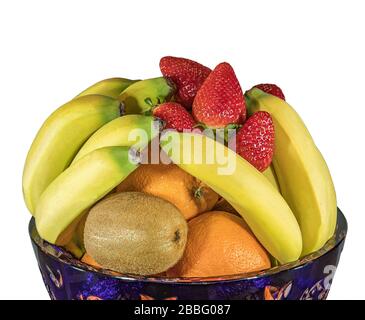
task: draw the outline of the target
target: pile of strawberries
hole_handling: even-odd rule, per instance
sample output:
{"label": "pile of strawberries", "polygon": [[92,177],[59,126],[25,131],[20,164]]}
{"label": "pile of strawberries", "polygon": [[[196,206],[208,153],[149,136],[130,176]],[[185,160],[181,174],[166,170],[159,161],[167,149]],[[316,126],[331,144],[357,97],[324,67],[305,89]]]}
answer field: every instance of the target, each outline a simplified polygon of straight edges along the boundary
{"label": "pile of strawberries", "polygon": [[[270,166],[274,152],[275,136],[273,121],[269,113],[265,112],[257,112],[247,117],[245,97],[231,64],[225,62],[218,64],[213,70],[189,59],[167,56],[160,59],[160,68],[163,76],[173,82],[177,89],[174,102],[167,102],[159,105],[153,109],[153,115],[165,121],[167,128],[179,131],[192,130],[197,127],[215,129],[232,127],[237,128],[236,139],[236,152],[259,170],[264,171]],[[261,84],[254,87],[285,100],[282,90],[274,84]]]}

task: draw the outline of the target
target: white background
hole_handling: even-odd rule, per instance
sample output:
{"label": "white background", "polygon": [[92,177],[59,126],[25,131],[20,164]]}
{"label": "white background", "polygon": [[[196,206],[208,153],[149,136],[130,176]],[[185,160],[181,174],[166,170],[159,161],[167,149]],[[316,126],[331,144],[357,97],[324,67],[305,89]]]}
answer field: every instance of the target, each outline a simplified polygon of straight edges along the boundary
{"label": "white background", "polygon": [[274,82],[282,87],[288,100],[302,116],[330,167],[337,191],[339,207],[344,211],[349,222],[349,234],[330,295],[331,299],[365,298],[363,270],[365,264],[364,251],[365,228],[364,151],[365,126],[364,51],[365,12],[364,1],[220,1],[135,1],[42,1],[38,0],[24,1],[13,0],[0,3],[0,103],[1,169],[0,182],[1,193],[0,208],[0,298],[13,299],[48,299],[27,234],[27,226],[30,216],[23,203],[21,189],[22,166],[29,146],[37,130],[44,120],[54,109],[68,100],[92,83],[107,77],[147,78],[159,75],[158,61],[162,55],[188,56],[212,67],[225,60],[233,65],[244,90],[259,82]]}

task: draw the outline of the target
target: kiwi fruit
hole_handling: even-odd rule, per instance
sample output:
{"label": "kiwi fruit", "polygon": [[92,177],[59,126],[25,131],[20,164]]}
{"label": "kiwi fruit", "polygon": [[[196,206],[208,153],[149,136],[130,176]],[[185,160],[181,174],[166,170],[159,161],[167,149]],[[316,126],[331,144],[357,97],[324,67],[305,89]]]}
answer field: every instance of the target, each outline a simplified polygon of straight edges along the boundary
{"label": "kiwi fruit", "polygon": [[175,265],[182,256],[185,248],[187,237],[187,223],[180,211],[171,203],[163,199],[148,194],[137,192],[123,192],[108,197],[91,208],[86,220],[84,232],[84,240],[86,251],[94,260],[104,268],[123,273],[143,275],[151,275],[163,272]]}

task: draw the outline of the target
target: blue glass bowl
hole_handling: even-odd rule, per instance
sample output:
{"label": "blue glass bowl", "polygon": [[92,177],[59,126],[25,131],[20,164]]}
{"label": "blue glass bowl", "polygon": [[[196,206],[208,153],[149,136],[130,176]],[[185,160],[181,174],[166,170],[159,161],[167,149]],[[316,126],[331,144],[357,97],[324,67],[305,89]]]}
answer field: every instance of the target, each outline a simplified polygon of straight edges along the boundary
{"label": "blue glass bowl", "polygon": [[323,248],[316,252],[307,256],[296,262],[272,268],[263,272],[204,278],[183,278],[145,277],[133,275],[117,274],[108,270],[98,270],[81,262],[59,247],[50,244],[40,238],[35,227],[34,218],[30,221],[29,232],[42,277],[51,299],[60,300],[107,300],[111,299],[126,300],[174,300],[178,299],[185,300],[203,299],[224,300],[317,300],[326,299],[335,273],[344,244],[347,231],[347,222],[342,212],[338,209],[338,221],[335,235],[329,240]]}

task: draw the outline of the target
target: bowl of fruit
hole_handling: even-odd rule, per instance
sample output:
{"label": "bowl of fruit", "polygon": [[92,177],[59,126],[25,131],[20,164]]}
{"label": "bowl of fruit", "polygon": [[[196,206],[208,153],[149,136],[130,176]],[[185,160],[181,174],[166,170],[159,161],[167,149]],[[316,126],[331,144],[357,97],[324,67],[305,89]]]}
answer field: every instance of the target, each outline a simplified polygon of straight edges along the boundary
{"label": "bowl of fruit", "polygon": [[121,78],[106,79],[91,86],[52,113],[39,130],[29,150],[23,173],[23,192],[26,205],[32,215],[29,232],[44,283],[52,299],[106,300],[111,299],[132,300],[177,299],[258,299],[273,300],[326,299],[342,252],[347,231],[346,219],[337,207],[335,190],[328,167],[299,115],[286,101],[282,90],[274,84],[261,84],[243,92],[231,65],[225,62],[219,64],[212,70],[194,61],[182,58],[165,57],[160,60],[161,77],[137,81]]}

